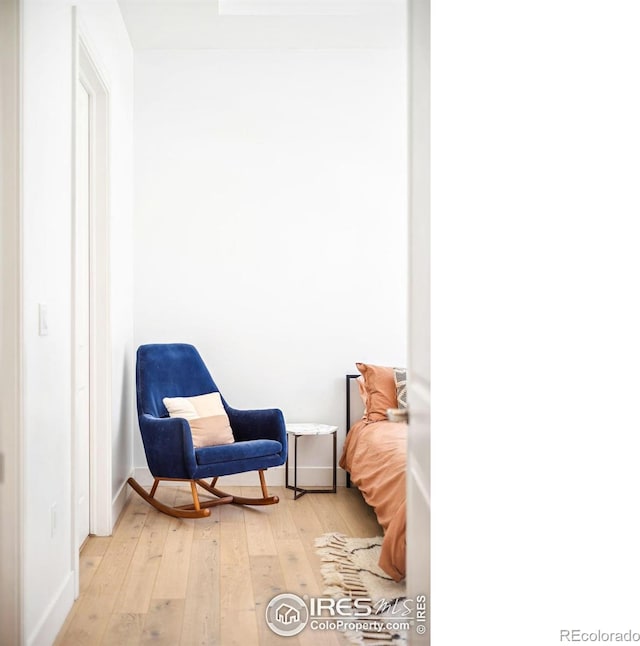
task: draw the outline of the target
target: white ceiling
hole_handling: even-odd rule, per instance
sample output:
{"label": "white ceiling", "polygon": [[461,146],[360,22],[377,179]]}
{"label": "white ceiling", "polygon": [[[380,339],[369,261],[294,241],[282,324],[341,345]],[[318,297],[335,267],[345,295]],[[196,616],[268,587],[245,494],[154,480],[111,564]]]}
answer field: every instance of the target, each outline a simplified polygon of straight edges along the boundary
{"label": "white ceiling", "polygon": [[405,29],[405,0],[118,0],[134,50],[165,49],[371,49],[404,47]]}

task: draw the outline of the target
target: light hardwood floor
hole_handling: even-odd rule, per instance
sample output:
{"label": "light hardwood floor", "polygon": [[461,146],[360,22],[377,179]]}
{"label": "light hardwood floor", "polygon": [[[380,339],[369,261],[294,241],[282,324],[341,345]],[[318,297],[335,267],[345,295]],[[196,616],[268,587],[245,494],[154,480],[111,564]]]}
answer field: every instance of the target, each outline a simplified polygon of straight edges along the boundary
{"label": "light hardwood floor", "polygon": [[[209,645],[228,646],[259,646],[277,644],[284,646],[312,646],[319,643],[337,646],[341,643],[337,634],[304,631],[295,637],[279,637],[270,631],[263,618],[266,605],[275,595],[285,592],[314,596],[321,595],[323,586],[313,540],[325,532],[337,531],[350,536],[366,537],[383,534],[373,513],[356,489],[338,488],[337,494],[307,495],[292,501],[293,491],[273,486],[269,491],[280,496],[280,504],[264,507],[244,507],[229,505],[212,508],[211,517],[196,520],[172,518],[158,512],[136,495],[132,495],[111,537],[89,537],[80,554],[80,594],[53,646],[142,645],[152,644],[191,646]],[[164,502],[179,504],[190,502],[190,489],[182,487],[162,487],[158,495]],[[259,487],[228,487],[230,494],[260,496]]]}

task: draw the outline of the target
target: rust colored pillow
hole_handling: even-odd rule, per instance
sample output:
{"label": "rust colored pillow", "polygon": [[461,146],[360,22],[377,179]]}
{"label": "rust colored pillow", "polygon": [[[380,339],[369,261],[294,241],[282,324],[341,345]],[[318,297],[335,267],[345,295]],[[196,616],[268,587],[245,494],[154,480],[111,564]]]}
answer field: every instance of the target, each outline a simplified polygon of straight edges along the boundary
{"label": "rust colored pillow", "polygon": [[366,394],[365,412],[363,419],[369,422],[379,421],[387,419],[387,409],[392,408],[397,408],[397,403],[396,386],[393,368],[361,363],[356,363],[357,368],[364,378],[364,386]]}
{"label": "rust colored pillow", "polygon": [[356,380],[358,385],[359,393],[361,399],[364,407],[364,415],[367,411],[367,393],[364,378],[361,374]]}
{"label": "rust colored pillow", "polygon": [[163,398],[163,402],[169,413],[170,417],[177,417],[186,419],[190,426],[194,448],[227,444],[234,442],[234,437],[219,391],[201,395],[189,397],[183,397]]}

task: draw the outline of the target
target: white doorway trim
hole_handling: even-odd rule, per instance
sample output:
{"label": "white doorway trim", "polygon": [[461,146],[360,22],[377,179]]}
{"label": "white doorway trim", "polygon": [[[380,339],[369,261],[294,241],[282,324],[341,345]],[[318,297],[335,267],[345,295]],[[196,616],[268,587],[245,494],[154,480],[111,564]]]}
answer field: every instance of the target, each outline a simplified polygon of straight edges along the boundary
{"label": "white doorway trim", "polygon": [[21,164],[22,130],[21,107],[22,67],[21,44],[21,3],[17,0],[0,2],[0,214],[0,346],[0,475],[0,507],[2,514],[0,525],[0,623],[3,643],[22,644],[24,635],[23,614],[23,511],[24,507],[23,466],[23,393],[22,382],[23,338],[22,296],[23,292],[22,269],[22,174]]}
{"label": "white doorway trim", "polygon": [[409,157],[409,354],[407,379],[410,414],[408,440],[407,489],[407,563],[411,564],[407,572],[407,597],[423,604],[427,614],[424,634],[411,631],[410,646],[429,646],[431,629],[430,607],[431,603],[431,509],[430,358],[430,20],[431,0],[408,0]]}
{"label": "white doorway trim", "polygon": [[[110,279],[109,157],[109,88],[88,37],[78,16],[78,9],[73,9],[73,95],[72,99],[73,121],[73,167],[76,167],[75,135],[76,113],[76,87],[79,80],[89,92],[91,107],[91,145],[89,165],[90,169],[89,262],[90,284],[89,309],[89,337],[90,426],[89,437],[90,467],[90,534],[110,536],[112,529],[112,452],[111,403],[111,356]],[[75,399],[76,333],[75,328],[72,333],[72,413],[74,417],[72,428],[72,515],[71,524],[73,557],[75,561],[76,597],[79,590],[79,548],[76,527],[76,497],[79,460],[87,458],[77,453],[78,440],[75,421]],[[76,250],[76,179],[74,171],[72,175],[73,219],[72,232],[72,248]],[[78,260],[74,252],[72,286],[74,293],[72,301],[72,321],[76,319],[75,271]]]}

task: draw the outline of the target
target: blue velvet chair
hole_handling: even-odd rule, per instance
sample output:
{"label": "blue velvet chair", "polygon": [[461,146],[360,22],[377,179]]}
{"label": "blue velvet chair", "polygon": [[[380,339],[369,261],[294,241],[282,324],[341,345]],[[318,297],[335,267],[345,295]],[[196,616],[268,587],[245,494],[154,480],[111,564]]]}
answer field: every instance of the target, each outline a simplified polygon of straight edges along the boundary
{"label": "blue velvet chair", "polygon": [[[178,517],[196,518],[210,515],[209,507],[226,503],[264,505],[278,503],[278,496],[269,496],[264,479],[264,469],[285,464],[287,451],[286,429],[282,412],[277,409],[251,410],[238,410],[231,407],[221,398],[229,419],[235,443],[194,449],[188,420],[176,417],[171,418],[163,403],[164,397],[190,397],[219,391],[196,348],[187,344],[151,344],[141,346],[137,352],[136,377],[139,426],[149,468],[154,478],[151,491],[147,492],[132,477],[127,481],[135,491],[159,511]],[[214,486],[220,476],[255,470],[259,472],[262,494],[262,498],[248,498],[227,494]],[[190,482],[193,504],[169,507],[154,497],[160,480],[181,480]],[[196,484],[217,498],[200,501]]]}

